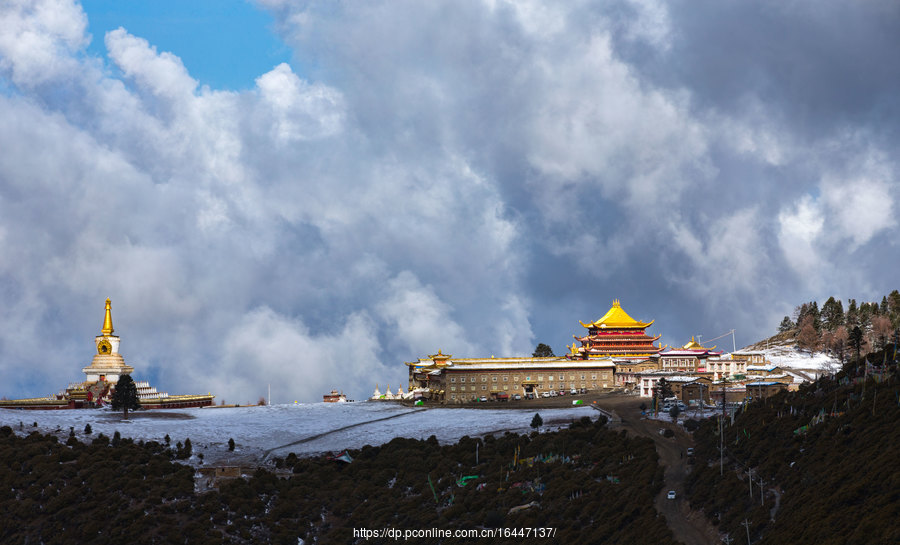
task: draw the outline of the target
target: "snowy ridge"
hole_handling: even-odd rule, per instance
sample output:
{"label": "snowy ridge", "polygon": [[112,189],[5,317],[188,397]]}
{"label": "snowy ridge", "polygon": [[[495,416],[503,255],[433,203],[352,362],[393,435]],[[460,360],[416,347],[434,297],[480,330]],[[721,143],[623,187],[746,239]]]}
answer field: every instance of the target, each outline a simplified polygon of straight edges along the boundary
{"label": "snowy ridge", "polygon": [[[472,436],[509,431],[519,433],[531,431],[529,426],[535,412],[540,412],[545,423],[552,424],[595,414],[587,405],[561,409],[475,409],[439,408],[420,410],[389,403],[313,403],[231,408],[191,409],[140,412],[124,422],[120,413],[99,409],[31,411],[0,409],[0,425],[10,426],[17,433],[26,434],[36,430],[46,434],[58,430],[63,442],[72,426],[79,441],[88,443],[100,433],[110,437],[118,430],[122,437],[163,443],[168,433],[172,446],[190,437],[194,454],[191,463],[200,463],[197,454],[203,453],[206,464],[234,458],[261,461],[266,450],[275,449],[273,456],[286,456],[290,451],[303,456],[383,444],[396,437],[425,439],[434,434],[441,443],[452,443],[466,435]],[[277,447],[320,434],[325,434],[313,440],[281,449]],[[233,438],[238,446],[236,454],[227,452],[228,438]],[[347,430],[327,433],[357,423],[362,425]],[[89,437],[83,433],[86,424],[90,424],[93,432]],[[381,420],[395,414],[397,418]]]}

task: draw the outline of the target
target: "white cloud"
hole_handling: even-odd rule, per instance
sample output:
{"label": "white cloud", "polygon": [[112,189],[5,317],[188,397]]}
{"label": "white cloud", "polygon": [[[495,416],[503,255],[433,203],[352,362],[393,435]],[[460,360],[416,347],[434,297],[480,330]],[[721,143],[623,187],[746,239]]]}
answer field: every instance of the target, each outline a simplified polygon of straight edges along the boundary
{"label": "white cloud", "polygon": [[821,206],[810,195],[805,195],[790,207],[782,209],[778,216],[778,241],[785,259],[795,272],[801,275],[813,277],[817,275],[817,269],[823,264],[818,249],[818,240],[823,231],[825,223]]}
{"label": "white cloud", "polygon": [[865,244],[878,234],[897,225],[894,210],[894,200],[891,186],[885,179],[878,177],[856,177],[849,179],[826,179],[822,185],[822,197],[836,223],[835,238],[848,238],[852,241],[849,249],[853,250]]}

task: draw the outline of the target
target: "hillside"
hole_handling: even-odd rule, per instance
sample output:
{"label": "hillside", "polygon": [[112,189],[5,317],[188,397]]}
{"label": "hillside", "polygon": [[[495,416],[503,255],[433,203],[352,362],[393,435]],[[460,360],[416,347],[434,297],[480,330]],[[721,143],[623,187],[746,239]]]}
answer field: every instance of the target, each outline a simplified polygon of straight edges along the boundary
{"label": "hillside", "polygon": [[841,363],[837,358],[825,351],[813,351],[801,349],[798,342],[799,329],[793,329],[786,332],[779,333],[773,336],[742,348],[741,350],[760,352],[764,353],[767,360],[780,367],[800,371],[814,378],[823,373],[834,373],[840,369]]}
{"label": "hillside", "polygon": [[[686,487],[693,507],[703,509],[720,531],[743,543],[748,532],[753,542],[800,545],[900,543],[900,462],[896,456],[900,443],[900,381],[893,344],[882,351],[868,355],[869,366],[852,362],[835,375],[801,387],[798,392],[784,392],[761,403],[751,404],[731,421],[726,417],[721,436],[716,418],[703,423],[695,434],[697,461]],[[720,439],[724,449],[720,459]]]}
{"label": "hillside", "polygon": [[[55,436],[35,433],[25,436],[4,425],[0,432],[0,506],[0,543],[187,543],[194,544],[215,543],[397,543],[401,538],[354,536],[354,528],[416,530],[550,529],[544,538],[499,533],[490,538],[490,543],[591,543],[676,544],[653,500],[664,484],[653,441],[607,430],[604,417],[596,421],[584,416],[565,429],[549,433],[460,439],[456,444],[442,446],[434,436],[426,440],[397,438],[381,446],[366,446],[348,453],[352,461],[324,457],[300,458],[292,454],[277,460],[278,473],[263,470],[222,484],[219,490],[198,493],[192,467],[172,462],[177,454],[163,444],[97,437],[86,445],[72,436],[62,445]],[[416,543],[469,543],[480,540],[453,537],[445,539],[413,538]]]}

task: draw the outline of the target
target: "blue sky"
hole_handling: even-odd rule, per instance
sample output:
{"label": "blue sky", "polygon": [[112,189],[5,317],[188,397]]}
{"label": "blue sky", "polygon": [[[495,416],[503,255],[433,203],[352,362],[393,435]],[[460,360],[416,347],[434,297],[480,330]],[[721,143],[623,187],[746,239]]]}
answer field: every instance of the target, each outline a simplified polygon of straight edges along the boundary
{"label": "blue sky", "polygon": [[434,0],[197,2],[118,2],[31,0],[0,3],[0,304],[0,376],[7,396],[46,394],[83,377],[109,296],[125,360],[170,393],[212,391],[230,401],[255,401],[271,382],[274,400],[315,400],[335,387],[360,400],[379,385],[407,383],[405,362],[440,350],[456,356],[525,355],[544,342],[559,354],[617,299],[634,319],[655,321],[649,332],[673,346],[735,330],[738,348],[769,336],[799,303],[829,298],[877,300],[897,287],[900,120],[900,6],[893,2],[591,0],[575,3]]}
{"label": "blue sky", "polygon": [[193,0],[189,1],[167,0],[85,0],[81,3],[89,19],[88,32],[94,36],[87,52],[105,58],[104,34],[122,26],[131,33],[146,39],[160,51],[169,51],[178,55],[193,77],[202,83],[218,89],[242,90],[253,87],[255,78],[282,62],[290,62],[290,50],[278,37],[273,28],[274,22],[272,15],[251,2],[242,0]]}

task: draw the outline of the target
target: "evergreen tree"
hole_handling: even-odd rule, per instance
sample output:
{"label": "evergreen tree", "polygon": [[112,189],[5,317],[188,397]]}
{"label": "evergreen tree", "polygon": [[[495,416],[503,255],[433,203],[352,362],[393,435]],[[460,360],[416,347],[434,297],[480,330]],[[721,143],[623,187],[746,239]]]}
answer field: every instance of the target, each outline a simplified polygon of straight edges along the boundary
{"label": "evergreen tree", "polygon": [[900,292],[895,289],[889,294],[888,299],[889,315],[894,328],[900,327]]}
{"label": "evergreen tree", "polygon": [[131,376],[127,374],[120,377],[112,396],[111,403],[113,411],[123,409],[123,418],[127,418],[128,409],[136,410],[141,408],[137,393],[136,385]]}
{"label": "evergreen tree", "polygon": [[889,306],[888,301],[886,296],[883,296],[879,309],[879,314],[883,316],[888,316],[889,314]]}
{"label": "evergreen tree", "polygon": [[862,331],[857,324],[849,333],[849,340],[850,346],[854,348],[857,356],[856,360],[858,366],[861,355],[860,355],[863,339],[863,335]]}
{"label": "evergreen tree", "polygon": [[84,432],[85,435],[89,435],[92,434],[92,428],[90,424],[89,423],[85,425]]}
{"label": "evergreen tree", "polygon": [[795,325],[793,321],[788,316],[784,316],[783,320],[779,326],[778,331],[780,333],[784,333],[794,329]]}
{"label": "evergreen tree", "polygon": [[229,438],[228,443],[228,450],[230,451],[234,451],[235,449],[235,442],[233,438]]}
{"label": "evergreen tree", "polygon": [[855,299],[848,299],[848,308],[845,317],[845,323],[848,327],[852,329],[852,327],[858,325],[859,313],[858,307]]}
{"label": "evergreen tree", "polygon": [[665,378],[660,378],[655,389],[656,393],[658,393],[658,400],[664,400],[671,397],[675,397],[671,386]]}
{"label": "evergreen tree", "polygon": [[543,343],[539,343],[536,347],[535,351],[533,352],[532,356],[536,358],[550,357],[554,357],[554,354],[550,346]]}
{"label": "evergreen tree", "polygon": [[815,331],[819,331],[822,325],[821,322],[821,315],[818,306],[817,302],[813,301],[810,305],[808,314],[812,319],[812,325]]}
{"label": "evergreen tree", "polygon": [[532,428],[536,429],[540,428],[543,424],[543,421],[539,413],[536,413],[533,418],[530,425]]}
{"label": "evergreen tree", "polygon": [[670,417],[674,420],[676,420],[679,415],[681,411],[678,405],[676,404],[670,408],[669,413]]}
{"label": "evergreen tree", "polygon": [[821,312],[821,317],[824,327],[829,331],[833,331],[844,323],[844,314],[842,302],[839,300],[835,300],[834,297],[829,297],[829,299],[823,304]]}

